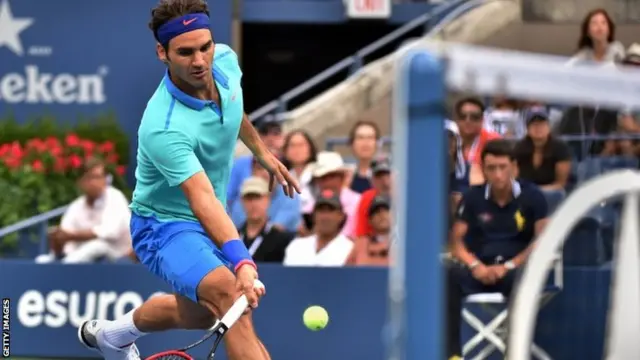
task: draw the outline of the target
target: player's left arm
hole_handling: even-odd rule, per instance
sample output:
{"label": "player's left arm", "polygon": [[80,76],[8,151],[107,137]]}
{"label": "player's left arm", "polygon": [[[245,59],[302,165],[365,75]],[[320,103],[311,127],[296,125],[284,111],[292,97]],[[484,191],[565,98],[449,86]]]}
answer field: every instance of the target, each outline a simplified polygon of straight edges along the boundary
{"label": "player's left arm", "polygon": [[525,262],[537,243],[537,239],[544,229],[548,221],[548,207],[546,199],[541,191],[537,189],[534,189],[529,201],[531,201],[532,213],[532,219],[525,219],[525,221],[532,221],[534,226],[534,239],[528,247],[511,260],[518,268]]}
{"label": "player's left arm", "polygon": [[256,156],[260,156],[270,152],[269,150],[262,140],[258,132],[253,125],[251,121],[246,113],[244,113],[240,129],[239,137],[251,152]]}
{"label": "player's left arm", "polygon": [[273,189],[276,179],[283,188],[286,195],[290,197],[294,197],[294,192],[301,193],[300,187],[294,177],[290,174],[288,170],[276,156],[269,150],[261,139],[257,131],[245,113],[242,120],[239,136],[242,141],[251,151],[261,164],[270,174],[270,189]]}

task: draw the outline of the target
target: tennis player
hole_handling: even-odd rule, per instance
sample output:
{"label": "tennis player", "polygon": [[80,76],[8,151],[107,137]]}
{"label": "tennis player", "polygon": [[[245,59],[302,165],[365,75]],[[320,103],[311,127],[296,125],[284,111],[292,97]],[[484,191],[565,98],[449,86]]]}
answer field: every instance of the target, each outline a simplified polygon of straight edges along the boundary
{"label": "tennis player", "polygon": [[[204,0],[162,0],[153,10],[150,26],[157,41],[157,57],[167,65],[168,70],[146,107],[139,130],[136,177],[137,182],[131,206],[132,211],[131,228],[134,249],[139,260],[152,272],[170,284],[176,294],[153,297],[137,309],[114,321],[91,320],[82,324],[78,332],[80,340],[84,345],[99,352],[107,360],[128,360],[141,359],[134,341],[145,334],[172,329],[206,329],[213,325],[215,317],[220,318],[243,292],[252,308],[256,307],[265,289],[254,289],[254,280],[258,277],[257,268],[225,210],[227,187],[236,141],[239,136],[260,162],[271,173],[272,187],[275,178],[291,198],[300,188],[283,165],[264,145],[244,112],[240,70],[236,54],[226,45],[214,43],[211,32],[208,6]],[[270,356],[255,334],[249,315],[244,315],[224,337],[229,358],[235,360],[268,360]]]}

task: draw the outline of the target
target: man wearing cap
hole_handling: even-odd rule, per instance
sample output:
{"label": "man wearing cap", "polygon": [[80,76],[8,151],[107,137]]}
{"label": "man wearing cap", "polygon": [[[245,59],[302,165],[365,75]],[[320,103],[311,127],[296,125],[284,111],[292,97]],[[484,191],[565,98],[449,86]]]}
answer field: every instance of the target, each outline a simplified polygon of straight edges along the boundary
{"label": "man wearing cap", "polygon": [[381,266],[389,266],[389,246],[391,238],[392,219],[390,210],[391,206],[391,200],[388,195],[377,195],[373,200],[368,210],[368,223],[372,230],[371,234],[366,237],[366,256],[359,259],[358,265]]}
{"label": "man wearing cap", "polygon": [[256,176],[246,179],[240,190],[242,206],[246,215],[246,221],[240,226],[239,231],[240,235],[254,260],[257,262],[272,262],[281,263],[284,259],[285,249],[293,238],[292,233],[282,231],[271,222],[269,220],[268,210],[270,203],[270,193],[267,180]]}
{"label": "man wearing cap", "polygon": [[[300,197],[288,198],[282,189],[279,186],[271,191],[268,208],[268,213],[271,224],[282,231],[291,232],[296,232],[302,220]],[[243,203],[241,193],[238,198],[230,203],[228,210],[234,224],[239,228],[244,224],[247,219],[247,215],[243,207]],[[253,158],[251,176],[256,177],[260,177],[268,181],[269,179],[269,173]]]}
{"label": "man wearing cap", "polygon": [[307,266],[330,267],[342,266],[353,263],[353,253],[354,243],[347,237],[340,232],[346,220],[346,216],[339,193],[332,190],[327,189],[321,191],[316,198],[312,213],[314,225],[313,232],[310,236],[296,238],[287,247],[283,265],[288,266]]}
{"label": "man wearing cap", "polygon": [[[241,156],[235,159],[232,167],[227,190],[227,204],[230,209],[234,201],[238,200],[240,187],[244,181],[252,175],[252,163],[255,162],[255,157],[252,153],[251,155]],[[261,139],[269,150],[278,157],[280,157],[284,141],[284,136],[282,130],[282,123],[271,116],[255,122],[256,129],[257,129]]]}
{"label": "man wearing cap", "polygon": [[545,190],[563,190],[567,183],[571,167],[571,155],[569,147],[562,140],[552,137],[548,114],[544,108],[539,107],[530,109],[525,115],[527,130],[526,136],[516,144],[514,151],[519,171],[519,177],[536,184]]}
{"label": "man wearing cap", "polygon": [[[330,190],[338,195],[347,218],[341,233],[350,237],[352,237],[355,226],[357,207],[361,197],[359,194],[345,186],[345,180],[347,176],[348,168],[345,164],[341,155],[336,152],[320,152],[317,157],[317,162],[311,165],[312,171],[313,182],[315,190],[302,191],[301,200],[305,205],[301,212],[306,215],[307,220],[312,220],[311,214],[315,204],[315,199],[318,195],[314,194],[314,191],[318,194],[326,190]],[[311,230],[313,221],[306,221],[305,227],[307,231]]]}
{"label": "man wearing cap", "polygon": [[375,161],[372,167],[372,188],[364,192],[361,197],[356,213],[355,228],[353,233],[353,237],[356,244],[356,262],[359,263],[367,258],[366,246],[373,231],[372,227],[369,220],[369,210],[373,201],[376,196],[381,195],[390,196],[391,184],[391,171],[389,159],[385,157],[381,157]]}

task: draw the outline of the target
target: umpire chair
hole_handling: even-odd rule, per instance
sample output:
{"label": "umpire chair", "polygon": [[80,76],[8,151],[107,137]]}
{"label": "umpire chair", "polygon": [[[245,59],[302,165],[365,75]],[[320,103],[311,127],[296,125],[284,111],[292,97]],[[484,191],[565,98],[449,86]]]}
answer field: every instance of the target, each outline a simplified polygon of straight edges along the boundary
{"label": "umpire chair", "polygon": [[[462,306],[462,319],[467,324],[477,333],[463,345],[463,355],[465,359],[478,360],[486,360],[496,351],[504,355],[506,351],[508,308],[508,299],[500,293],[477,293],[467,296],[464,300]],[[541,308],[548,304],[563,288],[563,267],[562,260],[559,255],[556,260],[547,286],[539,299]],[[553,360],[546,351],[534,343],[531,347],[532,358],[540,360]],[[481,319],[491,319],[484,323]],[[477,309],[475,314],[471,308]]]}

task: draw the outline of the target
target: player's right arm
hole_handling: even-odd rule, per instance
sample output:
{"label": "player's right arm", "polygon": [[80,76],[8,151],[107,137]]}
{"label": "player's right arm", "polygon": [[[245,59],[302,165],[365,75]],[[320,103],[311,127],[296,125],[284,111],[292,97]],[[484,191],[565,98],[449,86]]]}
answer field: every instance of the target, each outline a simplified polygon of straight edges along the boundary
{"label": "player's right arm", "polygon": [[257,277],[257,268],[231,219],[227,214],[224,206],[217,198],[214,189],[194,151],[194,139],[184,132],[177,129],[158,129],[140,133],[140,139],[141,145],[156,167],[171,187],[179,186],[183,191],[193,213],[207,233],[220,249],[233,266],[237,276],[239,289],[246,295],[252,307],[257,306],[257,297],[253,290],[254,281]]}
{"label": "player's right arm", "polygon": [[193,212],[196,217],[200,222],[205,230],[214,241],[219,248],[223,248],[226,242],[239,238],[239,234],[231,219],[227,214],[225,208],[217,198],[211,182],[203,171],[199,171],[180,184],[181,189],[183,190]]}

